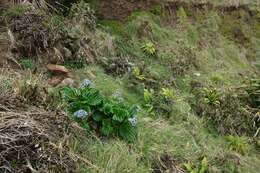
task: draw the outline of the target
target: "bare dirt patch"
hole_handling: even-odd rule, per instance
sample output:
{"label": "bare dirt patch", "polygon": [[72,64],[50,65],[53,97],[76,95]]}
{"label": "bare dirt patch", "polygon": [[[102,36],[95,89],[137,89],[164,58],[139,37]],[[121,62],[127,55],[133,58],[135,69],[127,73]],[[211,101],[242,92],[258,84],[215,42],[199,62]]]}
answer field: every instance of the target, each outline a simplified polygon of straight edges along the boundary
{"label": "bare dirt patch", "polygon": [[132,12],[139,10],[147,10],[153,6],[154,5],[158,4],[160,1],[156,0],[144,0],[146,1],[134,0],[131,1],[127,0],[112,0],[108,1],[106,0],[102,0],[101,3],[99,12],[102,18],[109,20],[118,20],[122,21],[132,14]]}

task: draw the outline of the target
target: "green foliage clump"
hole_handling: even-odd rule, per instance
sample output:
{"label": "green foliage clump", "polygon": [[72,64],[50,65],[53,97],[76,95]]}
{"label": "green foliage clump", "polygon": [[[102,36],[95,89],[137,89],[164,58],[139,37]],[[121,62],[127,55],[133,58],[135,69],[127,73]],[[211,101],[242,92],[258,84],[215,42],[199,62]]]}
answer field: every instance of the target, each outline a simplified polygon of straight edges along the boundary
{"label": "green foliage clump", "polygon": [[186,74],[195,68],[199,67],[198,66],[198,59],[196,53],[196,49],[194,48],[184,41],[180,40],[179,43],[182,46],[177,47],[177,51],[174,52],[174,58],[172,58],[172,56],[167,55],[170,57],[168,58],[165,57],[164,63],[167,64],[169,64],[170,62],[172,70],[175,76],[182,76]]}
{"label": "green foliage clump", "polygon": [[12,92],[13,87],[13,83],[14,83],[12,80],[7,77],[3,75],[1,75],[0,78],[1,81],[0,86],[1,94],[0,92],[0,97],[4,96],[11,92]]}
{"label": "green foliage clump", "polygon": [[32,69],[30,70],[34,69],[35,66],[32,60],[30,59],[22,59],[20,62],[21,66],[25,69]]}
{"label": "green foliage clump", "polygon": [[200,165],[196,166],[195,167],[192,163],[188,163],[184,164],[184,165],[186,169],[189,173],[204,173],[208,172],[208,161],[206,157],[204,157],[201,162]]}
{"label": "green foliage clump", "polygon": [[154,98],[154,90],[152,89],[144,89],[143,98],[145,103],[144,107],[145,106],[147,112],[152,115],[154,116],[155,115],[154,110],[153,102]]}
{"label": "green foliage clump", "polygon": [[139,80],[144,81],[146,79],[144,75],[143,75],[138,67],[134,67],[132,73],[135,78]]}
{"label": "green foliage clump", "polygon": [[150,42],[146,42],[148,43],[143,44],[141,48],[146,55],[151,56],[155,56],[156,52],[156,49],[154,43]]}
{"label": "green foliage clump", "polygon": [[120,22],[112,20],[101,20],[100,23],[104,28],[107,31],[113,34],[118,35],[122,35],[124,32],[124,28],[122,24]]}
{"label": "green foliage clump", "polygon": [[231,135],[227,137],[227,140],[229,145],[229,149],[239,153],[243,155],[247,153],[249,149],[249,144],[248,146],[247,139],[245,137],[233,136]]}
{"label": "green foliage clump", "polygon": [[198,88],[195,92],[196,100],[195,109],[198,115],[203,116],[207,120],[215,125],[216,129],[222,134],[230,134],[235,135],[233,134],[246,135],[252,135],[255,133],[256,127],[254,127],[254,122],[253,118],[254,116],[251,112],[246,109],[246,105],[238,96],[235,90],[232,89],[222,90],[221,93],[215,89],[211,89],[209,88],[206,90],[202,88]]}
{"label": "green foliage clump", "polygon": [[147,90],[149,89],[144,89],[144,95],[143,95],[145,103],[150,103],[152,101],[154,93],[154,90],[153,89]]}
{"label": "green foliage clump", "polygon": [[30,8],[28,6],[17,4],[18,5],[14,5],[9,8],[5,11],[3,12],[3,16],[7,18],[8,19],[15,18],[13,17],[18,17],[23,15],[28,11],[29,11]]}
{"label": "green foliage clump", "polygon": [[150,89],[144,89],[143,98],[145,103],[144,106],[146,110],[150,115],[155,116],[155,115],[162,116],[166,118],[169,118],[174,109],[173,105],[174,101],[176,101],[177,98],[175,94],[172,89],[168,88],[163,88],[162,86],[162,88],[158,90]]}
{"label": "green foliage clump", "polygon": [[204,99],[205,103],[210,105],[214,105],[216,106],[220,104],[220,95],[219,91],[216,90],[218,89],[212,88],[214,89],[208,88],[204,88],[203,91]]}
{"label": "green foliage clump", "polygon": [[162,88],[162,91],[161,92],[165,99],[170,99],[168,100],[173,99],[175,98],[175,94],[174,94],[173,90],[172,90],[169,88]]}
{"label": "green foliage clump", "polygon": [[128,106],[123,102],[115,99],[111,99],[105,98],[100,94],[99,90],[89,86],[86,86],[79,89],[68,87],[63,90],[63,96],[65,101],[68,105],[68,110],[75,120],[84,128],[88,130],[94,130],[98,133],[100,133],[105,136],[117,136],[121,137],[129,142],[134,142],[137,136],[137,129],[136,125],[137,121],[137,106]]}
{"label": "green foliage clump", "polygon": [[188,16],[187,15],[187,14],[183,7],[180,7],[177,12],[177,14],[179,22],[181,22],[181,23],[186,21]]}
{"label": "green foliage clump", "polygon": [[150,12],[155,15],[162,15],[163,11],[163,9],[162,5],[156,5],[154,6],[150,9]]}

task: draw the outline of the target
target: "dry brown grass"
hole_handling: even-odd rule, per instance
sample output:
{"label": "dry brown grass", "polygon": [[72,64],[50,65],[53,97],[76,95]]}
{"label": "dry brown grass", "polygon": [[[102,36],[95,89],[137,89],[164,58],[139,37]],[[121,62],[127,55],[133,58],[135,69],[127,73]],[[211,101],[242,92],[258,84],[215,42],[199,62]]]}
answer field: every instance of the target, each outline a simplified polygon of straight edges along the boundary
{"label": "dry brown grass", "polygon": [[[19,172],[38,172],[36,173],[45,172],[73,172],[74,168],[74,162],[67,150],[66,140],[68,135],[70,124],[69,118],[63,113],[50,112],[36,107],[30,107],[20,102],[20,105],[15,106],[20,99],[16,97],[7,96],[0,98],[0,166],[0,172],[10,172],[14,173]],[[17,102],[12,102],[13,99]],[[56,147],[61,146],[63,147]]]}

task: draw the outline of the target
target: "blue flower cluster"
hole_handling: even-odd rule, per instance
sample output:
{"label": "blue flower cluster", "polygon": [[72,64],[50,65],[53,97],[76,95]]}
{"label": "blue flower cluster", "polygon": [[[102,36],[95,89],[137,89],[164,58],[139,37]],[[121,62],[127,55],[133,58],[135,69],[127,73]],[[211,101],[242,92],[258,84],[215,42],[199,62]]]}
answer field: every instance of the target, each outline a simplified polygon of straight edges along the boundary
{"label": "blue flower cluster", "polygon": [[137,124],[137,117],[135,115],[133,118],[129,118],[128,120],[132,126],[136,126]]}
{"label": "blue flower cluster", "polygon": [[88,79],[84,79],[82,83],[81,83],[79,88],[82,89],[86,87],[92,86],[94,84]]}
{"label": "blue flower cluster", "polygon": [[84,118],[88,116],[88,112],[84,111],[86,110],[81,109],[79,110],[75,112],[74,112],[73,116],[79,118]]}

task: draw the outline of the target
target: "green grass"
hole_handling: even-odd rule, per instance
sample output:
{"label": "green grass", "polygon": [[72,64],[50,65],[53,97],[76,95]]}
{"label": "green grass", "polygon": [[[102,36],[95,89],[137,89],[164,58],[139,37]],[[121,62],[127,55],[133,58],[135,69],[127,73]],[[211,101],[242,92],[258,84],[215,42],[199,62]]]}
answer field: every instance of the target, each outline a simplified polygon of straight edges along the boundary
{"label": "green grass", "polygon": [[[139,105],[141,110],[138,116],[138,138],[137,142],[130,144],[115,137],[108,139],[90,134],[85,134],[85,136],[75,135],[71,141],[71,150],[94,164],[95,166],[86,165],[82,163],[78,163],[76,172],[83,173],[87,172],[92,173],[102,172],[107,173],[151,173],[155,164],[166,164],[159,158],[166,153],[172,157],[176,167],[185,170],[184,164],[200,165],[203,158],[207,158],[209,168],[208,172],[217,173],[221,172],[234,173],[241,172],[258,173],[260,166],[260,158],[250,136],[242,140],[238,138],[227,140],[226,136],[218,133],[215,124],[202,117],[198,116],[194,107],[197,103],[192,87],[210,87],[220,89],[228,89],[232,87],[240,87],[244,79],[258,74],[252,64],[259,63],[260,48],[259,33],[260,24],[255,18],[249,19],[249,23],[245,21],[246,15],[236,13],[223,16],[215,11],[197,12],[190,12],[183,9],[178,9],[177,21],[172,25],[167,22],[158,7],[154,7],[150,12],[139,11],[134,13],[123,23],[108,20],[98,21],[101,25],[94,33],[86,33],[98,46],[97,53],[97,59],[104,57],[108,59],[117,56],[127,57],[133,66],[141,70],[146,79],[138,81],[132,73],[121,76],[108,75],[99,63],[86,65],[79,69],[73,69],[76,83],[80,83],[83,79],[90,79],[101,93],[107,97],[112,97],[116,93],[122,95],[126,102]],[[165,104],[171,111],[165,115],[153,115],[144,108],[145,102],[143,95],[144,88],[153,89],[155,94],[160,95],[163,87],[174,93],[171,104]],[[240,43],[234,38],[233,29],[239,27],[248,40],[245,45]],[[156,56],[152,57],[143,52],[142,45],[151,41],[156,49]],[[147,21],[150,29],[148,35],[141,38],[138,34],[140,27]],[[9,91],[12,81],[2,75],[0,79],[5,91]],[[63,26],[59,17],[55,16],[53,20],[55,26]],[[216,5],[231,2],[226,0],[217,0],[212,3]],[[158,105],[164,101],[156,97]],[[246,0],[245,3],[255,3],[256,1]],[[191,14],[195,16],[192,20],[187,17]],[[247,145],[250,150],[244,149]],[[243,17],[238,19],[239,14]],[[182,70],[181,74],[177,73]],[[239,1],[231,1],[234,3]]]}
{"label": "green grass", "polygon": [[24,5],[19,5],[20,4],[16,5],[13,5],[5,11],[3,12],[3,16],[7,18],[19,17],[20,16],[24,14],[28,11],[29,11],[29,7]]}
{"label": "green grass", "polygon": [[[143,109],[139,116],[139,124],[138,128],[139,134],[137,143],[129,145],[116,139],[104,140],[95,138],[81,139],[76,139],[73,147],[74,151],[80,153],[85,157],[92,161],[100,170],[79,165],[80,172],[134,172],[138,173],[151,172],[154,164],[165,153],[169,153],[176,160],[176,166],[185,169],[183,164],[190,162],[195,165],[199,165],[205,156],[209,163],[209,172],[257,172],[259,168],[259,158],[253,149],[248,155],[241,155],[235,151],[231,150],[228,142],[225,136],[220,135],[215,129],[214,125],[197,116],[192,108],[191,103],[196,103],[189,84],[193,81],[197,81],[207,86],[214,86],[218,88],[240,85],[242,81],[240,74],[249,71],[248,76],[253,73],[253,69],[248,61],[246,52],[230,37],[230,25],[234,26],[233,21],[225,21],[225,26],[222,26],[223,21],[226,20],[213,11],[206,14],[197,14],[195,22],[191,23],[183,17],[184,12],[182,10],[180,21],[175,27],[166,26],[160,16],[147,12],[135,12],[124,24],[111,21],[102,21],[102,25],[106,27],[106,31],[115,36],[116,44],[116,52],[125,56],[131,56],[131,61],[138,65],[145,63],[145,77],[153,78],[160,82],[155,86],[155,92],[160,92],[160,89],[169,87],[178,94],[171,108],[172,112],[166,119],[160,116],[156,119]],[[132,86],[131,82],[127,76],[115,78],[108,75],[98,66],[90,66],[83,70],[78,70],[82,80],[91,71],[95,77],[87,76],[91,78],[99,89],[106,95],[112,95],[116,91],[120,91],[128,102],[143,105],[144,100],[141,90],[143,84]],[[173,85],[169,85],[175,70],[171,68],[170,63],[175,63],[177,60],[185,58],[194,58],[187,50],[194,52],[196,66],[184,72],[184,76],[174,76],[174,80]],[[147,41],[152,41],[156,46],[158,57],[154,58],[148,57],[142,52],[141,45]],[[138,38],[138,30],[144,21],[148,22],[151,29],[150,37],[142,38]],[[256,39],[256,34],[248,33],[252,40]],[[242,161],[240,165],[236,164],[236,158]],[[191,60],[181,65],[190,65]],[[246,23],[242,23],[242,27],[248,27]],[[258,44],[252,44],[256,50]]]}

